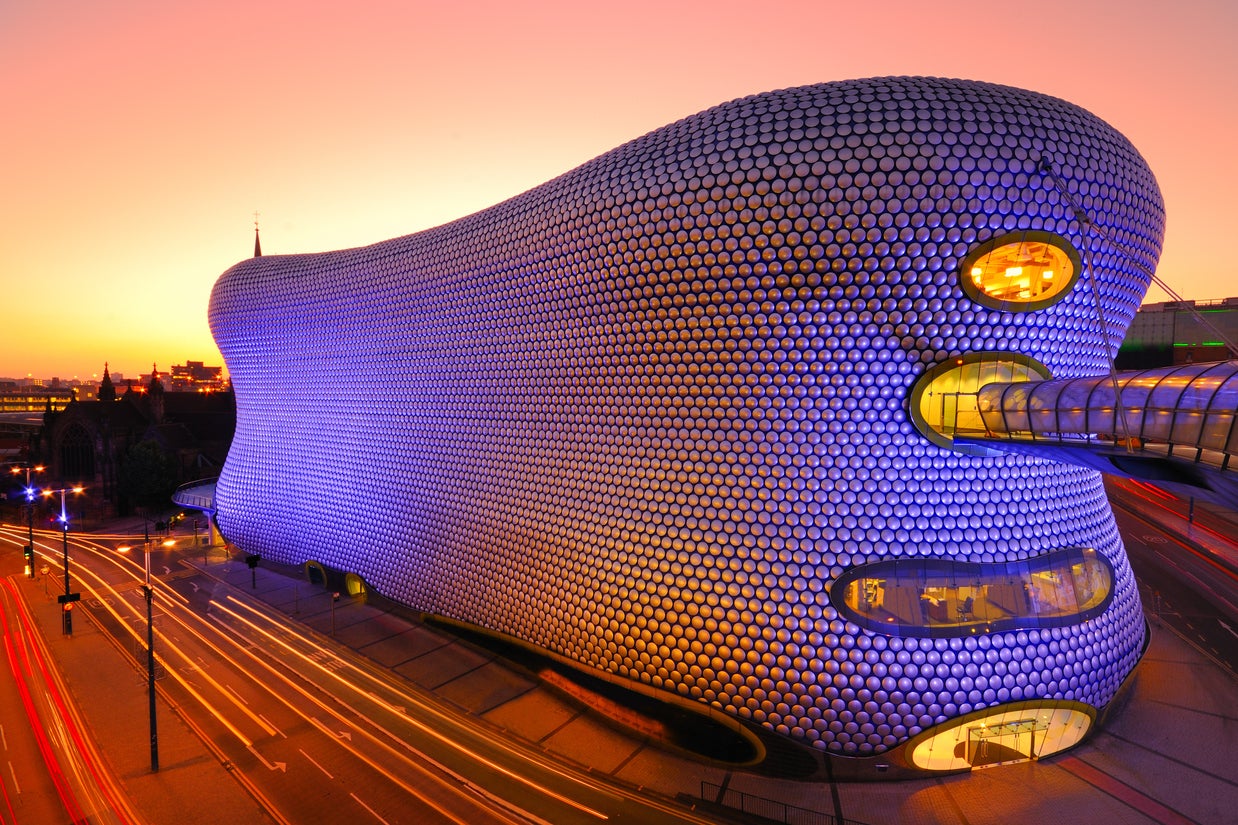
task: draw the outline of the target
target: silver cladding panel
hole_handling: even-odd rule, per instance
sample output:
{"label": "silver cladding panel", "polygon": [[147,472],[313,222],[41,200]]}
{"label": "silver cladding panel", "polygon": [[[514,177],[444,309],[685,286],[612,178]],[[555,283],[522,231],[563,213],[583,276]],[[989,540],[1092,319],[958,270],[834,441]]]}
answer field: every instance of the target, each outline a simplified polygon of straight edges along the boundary
{"label": "silver cladding panel", "polygon": [[[997,85],[930,78],[880,78],[795,88],[736,100],[659,129],[507,202],[434,229],[352,250],[245,260],[221,276],[212,295],[209,320],[236,388],[236,437],[217,489],[218,525],[244,550],[290,564],[312,559],[362,575],[372,588],[406,604],[520,637],[592,667],[699,700],[835,754],[876,755],[960,713],[1026,697],[1063,698],[1104,706],[1136,663],[1144,633],[1136,587],[1098,474],[1036,457],[972,457],[934,446],[909,421],[905,399],[916,377],[941,360],[972,350],[1008,350],[1031,355],[1060,378],[1105,373],[1158,258],[1165,214],[1157,185],[1141,157],[1120,134],[1090,114],[1058,99]],[[1100,618],[1075,626],[944,639],[875,635],[841,620],[829,601],[830,584],[849,566],[892,557],[937,556],[973,561],[1015,560],[1070,546],[1096,547],[1117,570],[1117,597]],[[970,249],[996,235],[1024,227],[1056,232],[1089,253],[1110,333],[1102,337],[1089,278],[1050,308],[1024,314],[989,310],[967,299],[956,270]],[[1042,158],[1085,209],[1136,253],[1136,262],[1084,233],[1058,189],[1036,170]]]}

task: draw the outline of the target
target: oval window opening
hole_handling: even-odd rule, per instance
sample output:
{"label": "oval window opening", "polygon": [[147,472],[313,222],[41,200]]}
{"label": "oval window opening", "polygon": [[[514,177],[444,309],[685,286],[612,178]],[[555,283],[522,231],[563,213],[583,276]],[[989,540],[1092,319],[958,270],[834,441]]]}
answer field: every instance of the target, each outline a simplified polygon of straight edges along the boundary
{"label": "oval window opening", "polygon": [[844,618],[867,630],[889,636],[948,637],[1024,629],[1073,626],[1102,614],[1108,607],[1113,597],[1115,576],[1111,563],[1093,548],[1065,548],[1025,560],[1005,562],[969,562],[938,558],[910,558],[873,562],[845,570],[831,589],[830,602]]}
{"label": "oval window opening", "polygon": [[982,244],[963,261],[960,281],[966,293],[977,303],[993,309],[1020,311],[1036,310],[1049,306],[1064,296],[1074,285],[1081,269],[1079,253],[1064,238],[1048,232],[1028,230],[997,237]]}
{"label": "oval window opening", "polygon": [[994,455],[998,453],[976,445],[955,444],[955,437],[985,437],[991,434],[980,409],[979,392],[982,387],[995,383],[1009,384],[1052,379],[1049,369],[1035,359],[1016,353],[990,353],[967,353],[937,365],[925,373],[912,388],[909,399],[909,410],[912,421],[927,438],[940,446],[975,455]]}
{"label": "oval window opening", "polygon": [[906,750],[909,762],[917,768],[930,771],[959,771],[1010,763],[1037,760],[1072,748],[1084,738],[1095,722],[1096,710],[1089,705],[1068,700],[1041,699],[1011,703],[968,714],[930,730],[908,743]]}

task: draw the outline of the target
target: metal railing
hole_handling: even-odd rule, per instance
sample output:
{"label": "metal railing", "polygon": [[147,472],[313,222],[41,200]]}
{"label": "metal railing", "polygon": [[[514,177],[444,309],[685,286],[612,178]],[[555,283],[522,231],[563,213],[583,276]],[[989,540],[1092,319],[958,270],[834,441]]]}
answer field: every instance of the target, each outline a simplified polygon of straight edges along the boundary
{"label": "metal railing", "polygon": [[701,781],[701,799],[709,803],[738,811],[750,817],[755,817],[768,822],[786,825],[863,825],[865,824],[848,818],[839,818],[827,813],[801,807],[736,790],[706,781]]}
{"label": "metal railing", "polygon": [[193,481],[180,485],[172,495],[172,499],[177,505],[210,512],[214,512],[215,487],[218,477]]}

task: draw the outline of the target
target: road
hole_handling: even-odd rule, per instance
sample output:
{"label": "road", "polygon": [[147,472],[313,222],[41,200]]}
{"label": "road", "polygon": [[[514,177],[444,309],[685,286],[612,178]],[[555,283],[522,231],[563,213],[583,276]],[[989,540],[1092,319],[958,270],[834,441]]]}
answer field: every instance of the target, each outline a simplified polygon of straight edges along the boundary
{"label": "road", "polygon": [[[634,794],[631,789],[584,772],[522,742],[509,740],[389,671],[293,621],[274,608],[199,571],[182,550],[155,546],[151,554],[160,693],[197,731],[275,822],[317,821],[328,811],[334,816],[349,815],[361,823],[584,823],[615,822],[700,823],[709,821],[666,800]],[[146,617],[141,546],[122,554],[117,547],[133,542],[122,537],[71,536],[70,572],[82,598],[73,622],[95,621],[136,664],[144,663]],[[35,538],[46,581],[55,593],[63,589],[58,533]]]}
{"label": "road", "polygon": [[37,823],[61,821],[104,823],[132,823],[140,821],[122,790],[104,765],[71,697],[50,662],[43,639],[10,579],[0,580],[0,631],[3,635],[5,666],[13,679],[0,678],[0,743],[5,761],[0,786],[0,823]]}
{"label": "road", "polygon": [[1184,501],[1148,484],[1109,478],[1107,484],[1110,498],[1144,602],[1150,614],[1169,626],[1212,659],[1238,677],[1238,558],[1238,526],[1214,511]]}
{"label": "road", "polygon": [[[710,822],[666,799],[585,771],[519,741],[512,741],[432,694],[247,594],[249,573],[240,562],[226,584],[202,572],[200,550],[154,548],[152,559],[162,715],[167,720],[172,705],[276,824],[346,817],[356,823],[443,822]],[[1112,481],[1111,495],[1135,573],[1154,620],[1172,626],[1232,673],[1238,658],[1230,616],[1238,614],[1238,581],[1229,557],[1238,558],[1234,524],[1200,508],[1188,516],[1188,504],[1141,486]],[[140,549],[118,553],[124,537],[74,536],[71,551],[74,587],[83,593],[76,627],[101,627],[144,675],[146,615]],[[40,745],[17,734],[19,722],[3,716],[6,756],[16,768],[26,803],[57,793],[54,778],[60,756],[40,774]],[[41,581],[50,598],[63,589],[59,533],[39,536],[40,565],[49,569]],[[16,571],[25,530],[0,530],[0,574]],[[11,816],[0,806],[0,823],[49,821],[43,817]],[[1174,535],[1188,531],[1213,552],[1202,552]],[[52,797],[67,812],[71,803],[108,810],[105,801],[63,803]],[[89,777],[88,772],[65,761],[62,773]],[[18,607],[6,596],[0,602],[11,621]],[[21,697],[0,692],[0,708],[8,708]],[[10,621],[6,639],[25,632]],[[127,821],[118,813],[105,813],[106,821]],[[5,789],[11,796],[16,783],[5,776]],[[18,666],[28,674],[38,673],[38,665]]]}

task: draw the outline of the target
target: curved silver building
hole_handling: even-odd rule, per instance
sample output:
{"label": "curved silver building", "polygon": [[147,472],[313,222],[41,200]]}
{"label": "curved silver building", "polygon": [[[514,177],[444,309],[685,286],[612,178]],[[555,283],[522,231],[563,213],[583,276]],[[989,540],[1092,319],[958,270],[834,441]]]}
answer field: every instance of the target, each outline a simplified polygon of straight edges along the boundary
{"label": "curved silver building", "polygon": [[209,320],[237,392],[237,433],[217,489],[217,524],[244,550],[288,564],[314,562],[361,577],[369,587],[404,604],[526,642],[585,670],[724,714],[768,743],[796,744],[863,771],[948,770],[1057,753],[1083,737],[1137,663],[1146,634],[1135,584],[1097,471],[955,438],[985,431],[976,396],[984,385],[1106,375],[1158,259],[1165,215],[1156,182],[1138,152],[1109,125],[1061,99],[992,84],[929,78],[878,78],[789,89],[735,100],[652,132],[524,194],[456,222],[371,246],[322,254],[256,257],[226,271],[213,290]]}

